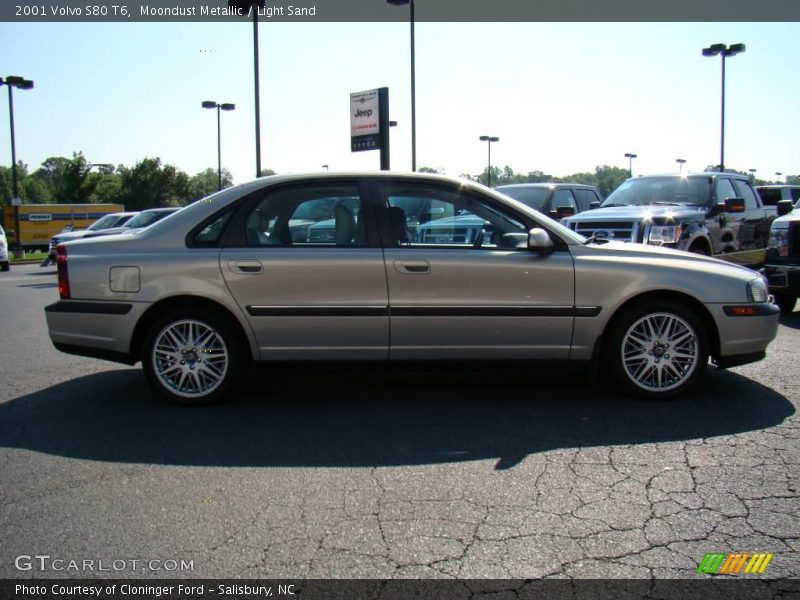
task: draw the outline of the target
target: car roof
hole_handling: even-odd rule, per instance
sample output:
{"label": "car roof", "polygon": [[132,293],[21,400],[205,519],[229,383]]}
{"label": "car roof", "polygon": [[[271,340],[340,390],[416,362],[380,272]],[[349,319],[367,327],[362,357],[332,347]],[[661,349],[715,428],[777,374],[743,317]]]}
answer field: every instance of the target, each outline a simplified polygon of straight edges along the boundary
{"label": "car roof", "polygon": [[543,188],[572,187],[588,188],[597,189],[596,186],[587,184],[567,182],[532,182],[528,183],[508,184],[496,187],[495,189],[522,188],[530,187]]}
{"label": "car roof", "polygon": [[756,189],[795,189],[800,188],[800,185],[792,184],[765,184],[756,186]]}

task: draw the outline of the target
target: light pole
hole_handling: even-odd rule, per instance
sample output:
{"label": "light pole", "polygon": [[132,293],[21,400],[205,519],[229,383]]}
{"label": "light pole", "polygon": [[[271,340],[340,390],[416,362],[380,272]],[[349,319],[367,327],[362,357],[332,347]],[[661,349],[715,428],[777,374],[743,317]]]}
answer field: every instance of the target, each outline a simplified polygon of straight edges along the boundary
{"label": "light pole", "polygon": [[324,169],[327,171],[329,171],[329,165],[327,164],[323,164],[322,167]]}
{"label": "light pole", "polygon": [[0,77],[0,85],[6,84],[8,91],[11,146],[12,170],[12,187],[14,210],[15,232],[15,244],[13,250],[16,258],[20,258],[24,255],[21,241],[19,215],[19,187],[15,147],[15,137],[13,103],[13,94],[12,92],[14,87],[24,90],[28,90],[34,88],[34,82],[19,76],[7,76],[4,80]]}
{"label": "light pole", "polygon": [[412,172],[416,172],[416,124],[415,91],[415,15],[414,0],[387,0],[388,3],[397,6],[402,6],[409,3],[410,41],[411,84],[411,144],[412,166]]}
{"label": "light pole", "polygon": [[632,178],[632,160],[636,158],[637,158],[638,155],[634,153],[625,153],[624,156],[629,159],[629,178]]}
{"label": "light pole", "polygon": [[728,46],[720,43],[702,49],[702,55],[707,57],[721,55],[721,123],[720,146],[720,171],[724,172],[725,168],[724,163],[725,118],[725,58],[745,51],[745,44],[739,43]]}
{"label": "light pole", "polygon": [[781,181],[781,176],[784,174],[781,172],[775,172],[775,174],[777,178],[777,182],[780,183]]}
{"label": "light pole", "polygon": [[228,0],[228,6],[242,11],[248,11],[252,12],[253,26],[254,54],[254,84],[255,106],[255,142],[256,164],[256,177],[261,177],[261,147],[260,128],[260,90],[259,67],[258,32],[258,8],[265,8],[266,0]]}
{"label": "light pole", "polygon": [[679,158],[675,160],[679,165],[679,172],[681,176],[683,172],[683,167],[686,162],[686,159]]}
{"label": "light pole", "polygon": [[212,109],[216,108],[217,114],[217,132],[218,142],[217,146],[218,154],[218,191],[222,189],[221,158],[221,127],[220,110],[229,111],[235,110],[235,104],[227,103],[220,104],[213,101],[203,101],[201,105],[204,109]]}
{"label": "light pole", "polygon": [[479,138],[480,141],[486,141],[488,145],[488,156],[487,179],[487,187],[491,187],[491,143],[499,141],[499,137],[482,135]]}

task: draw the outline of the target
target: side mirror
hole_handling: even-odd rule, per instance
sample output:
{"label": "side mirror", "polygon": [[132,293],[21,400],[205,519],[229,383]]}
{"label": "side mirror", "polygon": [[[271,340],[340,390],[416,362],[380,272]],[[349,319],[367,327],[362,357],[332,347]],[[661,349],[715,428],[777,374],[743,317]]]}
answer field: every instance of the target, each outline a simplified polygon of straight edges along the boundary
{"label": "side mirror", "polygon": [[589,209],[591,210],[599,208],[601,205],[602,204],[598,201],[591,201],[589,205]]}
{"label": "side mirror", "polygon": [[556,210],[556,216],[558,220],[562,219],[566,217],[572,216],[576,213],[574,207],[570,206],[558,206]]}
{"label": "side mirror", "polygon": [[528,234],[528,249],[534,251],[542,253],[550,252],[553,247],[553,243],[547,231],[541,228],[532,228]]}
{"label": "side mirror", "polygon": [[793,202],[790,200],[780,200],[777,205],[777,216],[783,216],[789,213],[793,210]]}
{"label": "side mirror", "polygon": [[745,212],[745,202],[744,198],[729,198],[724,201],[724,213],[740,213]]}

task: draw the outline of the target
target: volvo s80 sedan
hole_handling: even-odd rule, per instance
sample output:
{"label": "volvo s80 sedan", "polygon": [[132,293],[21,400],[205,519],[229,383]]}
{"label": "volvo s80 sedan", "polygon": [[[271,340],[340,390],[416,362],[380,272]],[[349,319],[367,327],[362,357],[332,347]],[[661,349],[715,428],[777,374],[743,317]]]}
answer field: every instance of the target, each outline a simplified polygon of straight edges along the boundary
{"label": "volvo s80 sedan", "polygon": [[[432,175],[381,173],[325,174],[264,177],[214,194],[135,234],[71,242],[57,246],[59,301],[45,308],[50,337],[58,350],[132,364],[141,361],[148,382],[168,399],[185,404],[206,404],[229,397],[246,363],[312,360],[565,360],[598,363],[626,391],[655,399],[683,393],[700,378],[709,361],[722,368],[760,360],[777,330],[779,310],[769,300],[765,280],[753,271],[711,258],[668,249],[584,237],[519,202],[475,183]],[[419,221],[405,212],[413,198],[416,213],[437,216],[468,214],[484,220],[488,234],[466,238],[455,231],[430,239],[409,233]],[[330,236],[298,235],[291,229],[298,213],[313,221],[315,212],[305,208],[329,199],[334,215],[318,214]]]}

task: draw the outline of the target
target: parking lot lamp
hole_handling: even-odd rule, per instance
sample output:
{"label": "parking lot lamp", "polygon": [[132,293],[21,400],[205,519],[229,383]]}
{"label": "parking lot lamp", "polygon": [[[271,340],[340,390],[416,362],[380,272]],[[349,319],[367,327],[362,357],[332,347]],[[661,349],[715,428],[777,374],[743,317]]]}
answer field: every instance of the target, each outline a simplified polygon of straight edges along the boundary
{"label": "parking lot lamp", "polygon": [[414,0],[387,0],[388,3],[397,6],[409,5],[410,38],[411,88],[411,150],[412,172],[416,172],[416,124],[415,91],[415,23]]}
{"label": "parking lot lamp", "polygon": [[220,110],[229,111],[235,110],[235,104],[227,103],[220,104],[213,101],[202,101],[202,107],[208,109],[212,109],[216,108],[217,112],[217,132],[218,142],[217,146],[218,154],[218,190],[222,190],[221,156],[221,127]]}
{"label": "parking lot lamp", "polygon": [[632,178],[632,160],[636,158],[637,158],[638,155],[634,153],[625,153],[624,156],[629,159],[629,178]]}
{"label": "parking lot lamp", "polygon": [[775,172],[776,177],[777,179],[777,183],[781,183],[781,178],[783,174],[782,172]]}
{"label": "parking lot lamp", "polygon": [[13,88],[17,88],[23,90],[28,90],[34,88],[34,82],[19,76],[8,76],[4,79],[0,78],[0,85],[6,84],[8,91],[11,147],[12,171],[12,191],[14,200],[15,244],[13,250],[16,258],[23,258],[23,251],[20,234],[19,211],[19,186],[15,146],[15,136],[13,102]]}
{"label": "parking lot lamp", "polygon": [[675,160],[679,165],[679,172],[681,176],[683,172],[683,167],[686,162],[686,159],[679,158]]}
{"label": "parking lot lamp", "polygon": [[479,139],[481,141],[486,141],[488,144],[488,156],[487,179],[487,187],[491,187],[491,143],[499,141],[499,137],[482,135]]}
{"label": "parking lot lamp", "polygon": [[721,59],[721,122],[720,145],[720,171],[724,172],[725,168],[724,163],[725,116],[725,59],[745,51],[745,44],[739,43],[728,46],[724,44],[718,43],[702,49],[702,55],[709,57],[720,55]]}

